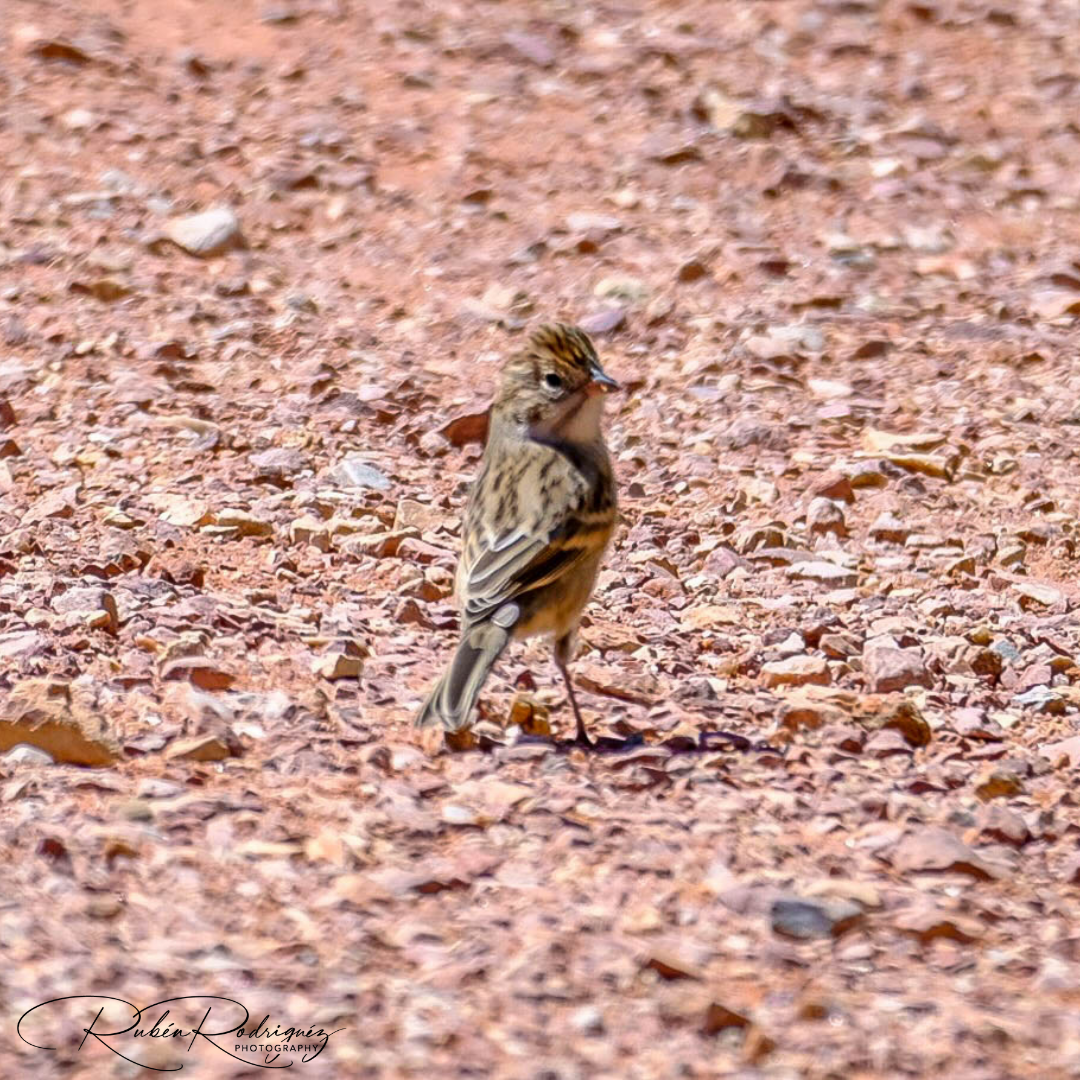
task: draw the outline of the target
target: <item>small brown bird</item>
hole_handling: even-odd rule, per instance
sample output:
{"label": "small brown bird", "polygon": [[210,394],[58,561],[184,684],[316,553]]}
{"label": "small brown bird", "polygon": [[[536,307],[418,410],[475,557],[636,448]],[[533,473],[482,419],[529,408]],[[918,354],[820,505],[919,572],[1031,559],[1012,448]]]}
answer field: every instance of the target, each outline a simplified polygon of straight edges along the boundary
{"label": "small brown bird", "polygon": [[488,439],[479,476],[472,490],[464,522],[464,541],[455,584],[461,612],[461,639],[451,663],[416,717],[418,727],[441,725],[452,731],[470,726],[475,702],[489,671],[510,640],[541,634],[554,635],[554,659],[563,677],[576,720],[578,743],[591,745],[568,672],[579,618],[592,590],[616,521],[616,496],[613,472],[601,430],[603,394],[619,387],[603,370],[588,335],[576,327],[559,324],[540,327],[505,365],[498,394],[491,409]]}

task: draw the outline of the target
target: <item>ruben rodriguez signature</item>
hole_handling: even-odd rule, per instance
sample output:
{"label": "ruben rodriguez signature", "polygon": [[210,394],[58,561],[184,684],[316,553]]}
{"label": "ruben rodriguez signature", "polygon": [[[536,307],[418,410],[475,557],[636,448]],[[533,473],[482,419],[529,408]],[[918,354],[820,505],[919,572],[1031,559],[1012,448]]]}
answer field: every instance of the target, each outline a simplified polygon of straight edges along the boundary
{"label": "ruben rodriguez signature", "polygon": [[[293,1059],[277,1061],[285,1053],[302,1053],[301,1062],[306,1063],[315,1059],[325,1048],[330,1037],[342,1028],[327,1032],[322,1027],[308,1026],[269,1027],[269,1013],[255,1025],[249,1025],[249,1012],[239,1001],[214,995],[194,995],[163,999],[141,1009],[123,999],[101,995],[73,995],[48,1000],[32,1007],[21,1016],[17,1024],[17,1033],[24,1042],[38,1049],[51,1050],[56,1048],[32,1042],[22,1033],[24,1022],[34,1012],[64,1002],[89,1002],[88,1013],[96,1006],[96,1011],[79,1044],[79,1051],[91,1038],[119,1057],[150,1071],[177,1071],[183,1068],[182,1064],[164,1068],[147,1065],[123,1053],[107,1040],[120,1041],[125,1035],[131,1039],[174,1040],[176,1046],[186,1045],[186,1052],[191,1050],[198,1038],[203,1040],[234,1059],[263,1068],[287,1068],[293,1065]],[[168,1020],[171,1005],[176,1007],[183,1002],[207,1003],[224,1002],[242,1011],[243,1019],[231,1026],[214,1030],[222,1021],[209,1022],[214,1004],[207,1004],[203,1016],[194,1027],[181,1027]],[[118,1030],[105,1030],[113,1024],[102,1020],[106,1002],[119,1002],[132,1010],[133,1022]],[[149,1025],[143,1020],[144,1014],[151,1017],[159,1007],[166,1007]],[[264,1062],[239,1055],[264,1053]],[[132,1053],[136,1053],[138,1044],[133,1048],[121,1042]],[[34,1018],[39,1023],[47,1013]]]}

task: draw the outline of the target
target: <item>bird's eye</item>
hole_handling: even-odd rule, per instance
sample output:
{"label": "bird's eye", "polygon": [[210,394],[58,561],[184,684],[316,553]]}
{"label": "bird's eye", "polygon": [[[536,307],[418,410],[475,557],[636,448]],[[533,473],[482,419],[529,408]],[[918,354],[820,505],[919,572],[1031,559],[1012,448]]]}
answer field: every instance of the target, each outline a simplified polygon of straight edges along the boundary
{"label": "bird's eye", "polygon": [[556,390],[561,389],[563,385],[563,380],[557,373],[548,373],[544,379],[545,384],[550,388]]}

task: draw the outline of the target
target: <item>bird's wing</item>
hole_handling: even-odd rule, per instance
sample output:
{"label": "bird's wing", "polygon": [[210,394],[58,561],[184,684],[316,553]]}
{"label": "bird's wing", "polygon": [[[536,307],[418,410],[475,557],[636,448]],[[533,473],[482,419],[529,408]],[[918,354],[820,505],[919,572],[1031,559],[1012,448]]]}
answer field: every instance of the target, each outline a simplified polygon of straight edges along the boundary
{"label": "bird's wing", "polygon": [[479,538],[476,549],[466,553],[461,588],[464,617],[471,623],[481,620],[505,604],[561,578],[597,548],[597,533],[610,531],[610,514],[600,515],[573,513],[547,533],[519,528],[492,538]]}

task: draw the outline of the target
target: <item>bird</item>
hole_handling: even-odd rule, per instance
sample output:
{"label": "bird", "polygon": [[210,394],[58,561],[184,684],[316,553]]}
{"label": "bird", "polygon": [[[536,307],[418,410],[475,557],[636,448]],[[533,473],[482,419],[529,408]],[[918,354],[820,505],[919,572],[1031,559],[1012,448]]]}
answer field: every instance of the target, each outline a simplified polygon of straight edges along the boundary
{"label": "bird", "polygon": [[543,634],[553,637],[555,663],[562,676],[577,724],[576,743],[592,746],[569,673],[579,620],[592,592],[618,517],[615,477],[601,428],[604,396],[621,388],[603,369],[591,339],[577,326],[558,323],[540,326],[506,362],[490,413],[487,444],[463,519],[463,542],[455,582],[462,634],[451,662],[415,717],[417,726],[459,731],[472,725],[475,702],[490,670],[510,641]]}

